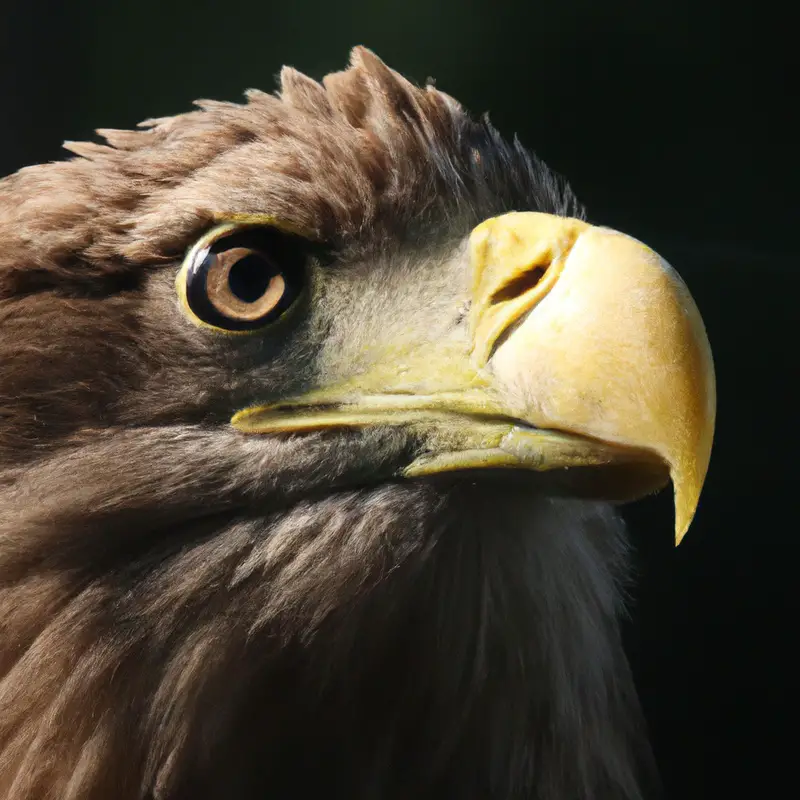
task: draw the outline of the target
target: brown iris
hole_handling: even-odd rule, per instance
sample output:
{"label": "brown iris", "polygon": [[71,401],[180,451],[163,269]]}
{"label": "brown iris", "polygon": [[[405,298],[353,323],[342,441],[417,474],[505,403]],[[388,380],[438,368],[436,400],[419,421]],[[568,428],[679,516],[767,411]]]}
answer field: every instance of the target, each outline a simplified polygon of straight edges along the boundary
{"label": "brown iris", "polygon": [[286,282],[281,274],[276,271],[266,255],[246,247],[233,247],[219,254],[209,253],[209,263],[206,281],[206,289],[209,301],[222,314],[231,319],[246,322],[259,321],[278,306],[286,289]]}
{"label": "brown iris", "polygon": [[193,314],[208,325],[227,331],[244,331],[262,328],[276,319],[293,304],[302,288],[303,270],[287,248],[286,242],[277,238],[275,233],[268,230],[251,228],[232,232],[193,252],[186,263],[185,281],[186,301]]}

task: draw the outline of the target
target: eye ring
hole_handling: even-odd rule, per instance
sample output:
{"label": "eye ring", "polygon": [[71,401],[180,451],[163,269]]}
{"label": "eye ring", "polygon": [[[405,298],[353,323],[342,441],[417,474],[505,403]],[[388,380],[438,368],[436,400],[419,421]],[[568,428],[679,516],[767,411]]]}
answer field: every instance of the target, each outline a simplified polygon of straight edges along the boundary
{"label": "eye ring", "polygon": [[184,309],[195,324],[226,333],[248,333],[260,330],[276,322],[295,302],[304,288],[306,271],[296,243],[287,242],[288,235],[271,228],[226,224],[214,229],[201,238],[189,251],[176,280],[176,286]]}

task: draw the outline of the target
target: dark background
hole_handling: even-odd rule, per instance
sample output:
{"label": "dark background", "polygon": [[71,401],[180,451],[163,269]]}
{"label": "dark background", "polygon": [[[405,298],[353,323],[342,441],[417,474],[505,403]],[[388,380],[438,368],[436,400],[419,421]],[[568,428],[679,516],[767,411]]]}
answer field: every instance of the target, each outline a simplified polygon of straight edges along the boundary
{"label": "dark background", "polygon": [[660,251],[683,274],[704,314],[717,365],[719,400],[717,436],[706,488],[693,529],[677,551],[672,544],[672,512],[668,492],[625,509],[637,546],[639,575],[626,641],[670,798],[746,797],[756,799],[796,793],[798,596],[797,392],[790,385],[798,376],[798,274],[793,233],[797,230],[797,90],[790,19],[762,2],[737,11],[732,4],[637,2],[410,0],[402,4],[362,0],[247,1],[170,0],[43,2],[0,0],[0,175],[30,163],[59,158],[61,140],[91,138],[94,127],[130,127],[141,119],[184,111],[195,97],[239,100],[245,87],[273,88],[276,71],[286,62],[317,78],[345,65],[351,45],[362,43],[418,83],[429,77],[477,114],[486,110],[505,134],[514,133],[570,181],[594,220],[631,233]]}

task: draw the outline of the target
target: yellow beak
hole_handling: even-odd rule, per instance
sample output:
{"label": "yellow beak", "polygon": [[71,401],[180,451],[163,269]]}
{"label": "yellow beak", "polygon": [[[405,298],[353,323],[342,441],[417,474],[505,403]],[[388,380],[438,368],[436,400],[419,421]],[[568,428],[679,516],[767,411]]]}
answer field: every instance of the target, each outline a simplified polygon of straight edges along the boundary
{"label": "yellow beak", "polygon": [[668,465],[675,492],[676,537],[679,542],[693,518],[709,464],[715,421],[716,395],[712,355],[703,322],[689,292],[677,273],[652,250],[629,236],[578,221],[531,213],[518,213],[487,220],[473,232],[470,244],[475,281],[473,319],[476,358],[485,363],[490,358],[492,373],[520,405],[521,417],[536,427],[564,431],[623,446],[653,451]]}
{"label": "yellow beak", "polygon": [[[536,213],[511,213],[482,222],[469,237],[471,281],[470,351],[404,352],[403,384],[391,364],[382,363],[336,387],[328,387],[276,405],[243,409],[231,421],[242,432],[265,433],[373,425],[409,425],[422,434],[427,449],[401,473],[411,477],[464,469],[510,467],[565,473],[588,471],[595,477],[594,488],[610,499],[630,499],[664,485],[667,469],[674,485],[677,541],[684,535],[694,515],[710,459],[716,403],[713,362],[702,319],[686,287],[672,268],[653,251],[631,237],[577,220]],[[621,467],[624,480],[597,481],[603,467]]]}

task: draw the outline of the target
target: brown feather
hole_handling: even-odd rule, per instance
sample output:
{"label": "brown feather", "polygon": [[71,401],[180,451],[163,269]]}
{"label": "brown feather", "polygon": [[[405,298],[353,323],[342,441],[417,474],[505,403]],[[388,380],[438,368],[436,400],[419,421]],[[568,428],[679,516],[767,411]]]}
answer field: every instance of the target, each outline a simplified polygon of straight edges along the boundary
{"label": "brown feather", "polygon": [[[199,111],[151,122],[139,131],[104,131],[107,145],[69,144],[80,159],[26,169],[0,182],[0,741],[0,796],[6,800],[213,800],[322,794],[331,798],[533,798],[537,800],[642,799],[651,763],[617,626],[626,561],[622,524],[606,506],[546,498],[533,478],[401,483],[391,479],[416,446],[411,434],[393,429],[282,438],[240,436],[225,423],[245,400],[291,395],[329,379],[359,341],[391,334],[393,299],[406,292],[407,325],[422,339],[455,334],[435,305],[449,278],[435,269],[442,254],[484,217],[515,208],[581,214],[569,190],[517,144],[509,145],[485,122],[475,122],[438,89],[413,87],[365,49],[355,50],[350,68],[318,82],[284,69],[279,97],[251,91],[246,105],[204,102]],[[172,281],[182,254],[218,213],[267,212],[308,230],[330,246],[338,261],[307,321],[281,339],[222,342],[195,329],[177,311]]]}

